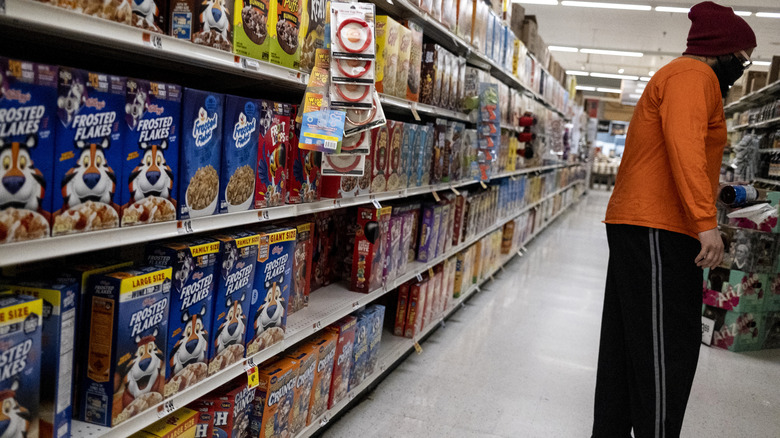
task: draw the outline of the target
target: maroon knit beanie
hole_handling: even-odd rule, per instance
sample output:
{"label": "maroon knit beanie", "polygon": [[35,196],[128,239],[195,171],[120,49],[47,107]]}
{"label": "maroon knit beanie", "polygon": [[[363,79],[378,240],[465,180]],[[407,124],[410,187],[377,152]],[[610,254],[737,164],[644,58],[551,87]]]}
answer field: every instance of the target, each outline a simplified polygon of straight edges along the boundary
{"label": "maroon knit beanie", "polygon": [[721,6],[710,1],[706,1],[695,5],[690,9],[688,16],[692,23],[688,36],[686,54],[702,56],[719,56],[750,49],[757,46],[755,34],[745,20],[733,12],[732,8]]}

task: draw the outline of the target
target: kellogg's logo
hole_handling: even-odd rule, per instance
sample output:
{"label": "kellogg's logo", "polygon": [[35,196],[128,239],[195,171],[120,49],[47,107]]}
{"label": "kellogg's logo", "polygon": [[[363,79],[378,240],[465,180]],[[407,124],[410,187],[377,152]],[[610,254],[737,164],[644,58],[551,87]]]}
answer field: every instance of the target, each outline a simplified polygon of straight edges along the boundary
{"label": "kellogg's logo", "polygon": [[238,123],[234,127],[232,138],[236,143],[236,148],[242,148],[248,144],[251,138],[252,133],[256,130],[256,121],[253,117],[250,122],[244,113],[240,113]]}
{"label": "kellogg's logo", "polygon": [[23,93],[17,89],[7,89],[4,94],[5,97],[11,100],[15,100],[21,103],[21,104],[25,104],[31,100],[31,93]]}
{"label": "kellogg's logo", "polygon": [[157,114],[158,116],[162,115],[164,111],[164,107],[162,107],[156,104],[150,104],[148,105],[147,106],[147,111],[153,113]]}
{"label": "kellogg's logo", "polygon": [[106,104],[105,101],[92,97],[93,98],[87,98],[85,102],[85,106],[91,108],[93,108],[97,110],[101,110],[105,108]]}
{"label": "kellogg's logo", "polygon": [[275,246],[272,250],[272,255],[278,255],[282,253],[283,251],[283,250],[282,246]]}
{"label": "kellogg's logo", "polygon": [[218,116],[216,112],[211,118],[208,117],[208,113],[204,108],[200,108],[198,118],[194,121],[192,135],[195,141],[197,147],[201,147],[208,143],[212,138],[214,130],[217,128],[218,120]]}

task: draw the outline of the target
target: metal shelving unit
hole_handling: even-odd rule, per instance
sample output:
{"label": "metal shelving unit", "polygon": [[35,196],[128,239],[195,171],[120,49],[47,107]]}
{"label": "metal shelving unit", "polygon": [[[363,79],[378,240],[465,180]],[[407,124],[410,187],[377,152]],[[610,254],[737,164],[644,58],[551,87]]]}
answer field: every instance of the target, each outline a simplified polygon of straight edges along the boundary
{"label": "metal shelving unit", "polygon": [[[397,97],[384,94],[380,94],[380,100],[385,111],[397,110],[409,114],[422,114],[433,117],[441,117],[468,123],[477,123],[470,115],[461,112],[415,102]],[[416,115],[415,119],[420,120]]]}
{"label": "metal shelving unit", "polygon": [[[260,364],[345,316],[370,303],[409,280],[424,272],[472,245],[507,222],[534,208],[579,184],[584,184],[584,180],[578,180],[545,196],[508,217],[501,219],[465,242],[452,248],[444,254],[429,262],[417,262],[410,265],[404,274],[367,294],[349,291],[346,285],[339,283],[329,285],[316,291],[316,299],[310,300],[309,306],[295,313],[288,318],[286,336],[282,341],[252,356],[234,364],[218,373],[112,428],[98,426],[74,420],[72,430],[76,437],[126,437],[165,416],[245,373],[247,368],[255,364]],[[548,220],[535,232],[534,237],[566,209],[562,208],[557,214]],[[299,436],[309,436],[303,433]]]}
{"label": "metal shelving unit", "polygon": [[724,107],[724,112],[727,114],[753,107],[769,101],[778,97],[773,95],[780,92],[780,80],[778,80],[762,88],[742,97],[738,100],[729,104]]}

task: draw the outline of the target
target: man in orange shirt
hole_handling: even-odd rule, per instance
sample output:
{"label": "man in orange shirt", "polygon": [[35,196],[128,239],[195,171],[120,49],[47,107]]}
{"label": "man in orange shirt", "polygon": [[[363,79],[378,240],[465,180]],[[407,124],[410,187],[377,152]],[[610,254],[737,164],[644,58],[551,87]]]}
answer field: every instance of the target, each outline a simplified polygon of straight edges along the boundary
{"label": "man in orange shirt", "polygon": [[722,99],[750,62],[749,58],[756,45],[755,35],[747,23],[730,9],[711,2],[703,2],[692,7],[688,15],[692,22],[685,53],[659,70],[648,83],[637,105],[629,127],[624,153],[606,218],[610,255],[603,313],[595,399],[593,438],[629,438],[632,430],[636,438],[666,438],[679,436],[697,364],[701,338],[702,268],[719,266],[723,255],[723,246],[717,227],[715,199],[717,195],[722,154],[726,141],[726,126]]}

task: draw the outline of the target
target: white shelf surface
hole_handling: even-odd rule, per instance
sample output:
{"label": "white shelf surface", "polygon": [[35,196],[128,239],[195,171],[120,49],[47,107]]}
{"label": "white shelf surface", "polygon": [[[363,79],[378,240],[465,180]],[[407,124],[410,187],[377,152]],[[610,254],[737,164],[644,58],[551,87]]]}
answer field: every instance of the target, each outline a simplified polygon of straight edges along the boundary
{"label": "white shelf surface", "polygon": [[[367,294],[352,292],[342,283],[331,284],[314,292],[307,307],[288,317],[286,337],[280,342],[219,372],[196,385],[133,417],[113,428],[102,427],[79,421],[73,421],[73,432],[75,437],[126,437],[148,425],[176,409],[183,407],[244,373],[249,363],[260,364],[308,337],[341,318],[370,303],[409,280],[431,268],[468,247],[514,218],[578,184],[585,184],[580,179],[550,194],[518,211],[508,218],[502,219],[462,244],[452,248],[443,255],[429,262],[423,263],[413,263],[408,266],[406,273]],[[546,224],[533,235],[539,234]]]}
{"label": "white shelf surface", "polygon": [[742,97],[738,100],[729,104],[724,107],[724,112],[727,114],[752,107],[768,102],[777,97],[776,94],[780,93],[780,80],[776,80],[776,81],[762,88]]}
{"label": "white shelf surface", "polygon": [[[394,199],[398,199],[475,184],[474,180],[467,180],[457,182],[405,189],[342,199],[325,199],[312,203],[280,206],[257,210],[216,215],[183,221],[175,221],[62,236],[29,241],[5,244],[0,247],[0,266],[7,266],[92,251],[176,237],[192,233],[208,232],[232,227],[243,226],[309,214],[332,209]],[[491,180],[548,170],[568,166],[564,164],[557,164],[501,173],[492,177]]]}
{"label": "white shelf surface", "polygon": [[436,117],[452,119],[468,123],[477,123],[468,114],[457,111],[442,108],[408,100],[397,97],[384,94],[380,94],[380,100],[386,112],[390,108],[394,108],[413,115],[415,111],[420,114]]}

